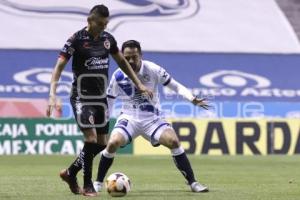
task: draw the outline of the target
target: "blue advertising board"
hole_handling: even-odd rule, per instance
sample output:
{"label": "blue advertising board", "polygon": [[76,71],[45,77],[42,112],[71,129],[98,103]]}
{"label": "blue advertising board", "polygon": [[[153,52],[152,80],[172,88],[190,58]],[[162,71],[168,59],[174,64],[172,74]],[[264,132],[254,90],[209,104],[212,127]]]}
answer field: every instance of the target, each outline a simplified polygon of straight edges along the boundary
{"label": "blue advertising board", "polygon": [[[175,78],[193,91],[197,95],[209,96],[213,98],[217,101],[270,101],[275,102],[279,101],[296,102],[300,100],[300,83],[299,79],[300,69],[300,54],[289,55],[279,54],[222,54],[194,53],[150,53],[143,56],[158,63],[170,72]],[[168,94],[166,90],[163,94]]]}
{"label": "blue advertising board", "polygon": [[[300,101],[300,83],[299,79],[300,69],[300,55],[248,54],[218,54],[196,53],[157,53],[145,52],[143,58],[153,61],[162,66],[171,73],[173,77],[192,90],[195,94],[212,96],[218,101],[289,101]],[[0,50],[0,72],[1,76],[0,85],[0,97],[46,97],[48,93],[47,88],[53,67],[56,61],[58,55],[58,51],[32,50]],[[62,76],[62,85],[65,86],[60,88],[63,93],[72,80],[70,62]],[[113,61],[110,73],[117,67]],[[166,90],[161,94],[168,94]]]}
{"label": "blue advertising board", "polygon": [[[192,91],[196,95],[206,96],[214,105],[218,110],[224,103],[224,111],[226,116],[234,115],[234,110],[242,106],[248,106],[249,102],[257,102],[262,104],[267,115],[284,117],[289,116],[298,116],[300,97],[300,83],[299,79],[300,69],[300,55],[294,54],[290,55],[280,54],[244,54],[176,53],[151,52],[145,52],[143,55],[144,59],[153,61],[166,69],[176,80],[180,82]],[[0,52],[0,98],[47,98],[49,93],[49,84],[52,70],[58,56],[58,50],[6,50],[2,49]],[[62,75],[61,82],[58,88],[58,95],[66,99],[67,102],[72,80],[71,63],[70,61]],[[167,109],[171,102],[183,103],[182,99],[167,89],[163,87],[160,91],[162,106]],[[183,105],[172,111],[176,115],[180,115],[181,112],[186,114],[186,109],[190,109]],[[110,74],[116,69],[116,65],[112,60]],[[221,117],[224,113],[215,112],[214,115]]]}

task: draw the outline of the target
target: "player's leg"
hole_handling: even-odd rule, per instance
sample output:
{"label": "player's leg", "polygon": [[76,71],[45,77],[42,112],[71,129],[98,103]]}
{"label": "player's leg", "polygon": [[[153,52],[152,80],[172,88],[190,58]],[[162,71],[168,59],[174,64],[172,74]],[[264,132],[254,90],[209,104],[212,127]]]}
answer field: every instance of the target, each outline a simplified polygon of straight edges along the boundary
{"label": "player's leg", "polygon": [[184,150],[180,145],[180,143],[174,131],[171,127],[167,127],[162,130],[159,139],[159,144],[163,145],[170,149],[173,157],[173,159],[177,167],[186,179],[189,184],[191,184],[196,181],[195,180],[194,174],[189,161],[186,155]]}
{"label": "player's leg", "polygon": [[[99,126],[99,127],[96,128],[97,134],[97,144],[98,144],[93,150],[93,155],[95,156],[99,153],[104,149],[105,149],[108,139],[109,123],[109,121],[106,115],[106,108],[103,106],[95,106],[96,113],[95,114],[95,124]],[[76,177],[77,173],[82,169],[82,165],[80,157],[81,151],[79,155],[71,165],[69,166],[68,171],[69,172],[71,176]],[[104,105],[106,105],[106,101],[105,100]]]}
{"label": "player's leg", "polygon": [[[98,132],[97,130],[97,137],[98,143],[97,141],[98,147],[97,152],[94,153],[97,153],[93,156],[95,156],[106,148],[107,144],[108,136],[108,127],[106,132]],[[93,184],[96,192],[102,191],[101,190],[103,187],[103,182],[101,182],[95,181]],[[98,170],[101,163],[101,158],[98,165]],[[101,154],[100,155],[101,157]],[[98,172],[99,174],[99,171]]]}
{"label": "player's leg", "polygon": [[[94,153],[93,153],[97,147],[97,135],[95,129],[89,128],[91,129],[82,129],[82,130],[84,137],[84,145],[82,150],[80,154],[67,170],[62,170],[60,174],[61,178],[66,182],[67,182],[71,191],[75,194],[79,194],[83,193],[85,195],[93,195],[91,196],[95,195],[89,193],[95,193],[91,187],[92,185],[91,176],[92,178],[92,165],[93,161]],[[77,172],[82,168],[83,168],[84,180],[84,190],[82,191],[78,184],[76,176]]]}
{"label": "player's leg", "polygon": [[[68,173],[70,176],[75,177],[76,177],[77,174],[82,168],[81,156],[82,152],[81,150],[80,153],[75,160],[69,167],[67,170],[63,170],[62,172],[64,173]],[[94,150],[93,154],[94,156],[94,157],[104,149],[106,148],[107,141],[108,135],[107,136],[108,131],[104,132],[102,132],[99,134],[97,130],[97,144],[98,144]]]}
{"label": "player's leg", "polygon": [[[81,159],[80,159],[82,155],[82,150],[75,160],[69,167],[69,168],[61,170],[60,175],[60,176],[64,182],[65,181],[68,184],[70,189],[72,193],[77,194],[81,194],[82,192],[81,188],[79,187],[76,175],[77,175],[78,171],[80,171],[82,167]],[[80,127],[80,124],[78,122],[77,117],[77,110],[79,113],[78,109],[82,109],[78,106],[81,102],[78,101],[72,98],[71,97],[70,101],[73,111],[76,121],[79,127]]]}
{"label": "player's leg", "polygon": [[189,160],[183,148],[180,143],[178,138],[173,128],[169,127],[171,126],[163,126],[155,132],[153,136],[152,135],[153,140],[157,140],[160,144],[165,146],[171,150],[172,155],[174,162],[176,166],[185,178],[190,186],[192,191],[195,192],[207,192],[208,188],[204,186],[197,182],[195,178],[194,173]]}
{"label": "player's leg", "polygon": [[96,190],[96,191],[100,191],[105,177],[107,173],[113,162],[116,151],[122,146],[124,146],[131,142],[133,137],[135,137],[135,129],[134,124],[132,119],[130,124],[129,120],[125,118],[121,115],[117,121],[115,126],[112,132],[110,137],[106,148],[102,151],[100,160],[98,168],[98,173],[96,181],[94,182],[94,186]]}
{"label": "player's leg", "polygon": [[[90,124],[92,125],[93,123],[96,128],[93,129],[93,136],[97,135],[96,136],[96,137],[92,139],[96,139],[93,147],[94,148],[90,149],[92,154],[90,158],[92,162],[94,160],[93,159],[98,153],[104,149],[105,149],[107,142],[107,136],[109,127],[109,123],[107,119],[106,112],[107,105],[104,102],[103,105],[100,104],[96,106],[91,107],[91,110],[94,111],[93,114],[94,120],[91,121],[95,122]],[[83,161],[82,168],[83,168],[84,178],[84,195],[91,196],[95,196],[96,192],[92,182],[91,178],[92,173],[90,172],[85,173],[85,167],[86,163],[84,159]]]}
{"label": "player's leg", "polygon": [[127,143],[127,141],[123,134],[118,131],[118,129],[114,129],[109,140],[106,148],[102,151],[100,161],[98,167],[98,172],[96,181],[94,183],[94,187],[97,192],[101,191],[103,184],[104,178],[106,175],[113,162],[117,149],[119,149],[119,148]]}
{"label": "player's leg", "polygon": [[103,150],[105,149],[108,141],[109,123],[109,119],[107,107],[107,101],[108,100],[104,99],[100,101],[103,103],[97,107],[97,111],[95,115],[95,121],[98,126],[96,129],[97,133],[97,143],[98,145],[94,152],[94,156],[95,156]]}
{"label": "player's leg", "polygon": [[94,129],[95,121],[95,116],[90,114],[94,113],[94,107],[88,104],[77,101],[78,100],[71,99],[71,103],[76,120],[79,127],[83,133],[84,137],[84,146],[80,154],[67,170],[63,170],[60,175],[63,180],[67,182],[72,192],[79,195],[82,191],[78,185],[76,175],[79,170],[83,167],[84,179],[84,188],[83,193],[89,196],[93,196],[96,194],[93,187],[91,179],[92,175],[92,165],[95,149],[97,149],[97,135],[95,127]]}
{"label": "player's leg", "polygon": [[96,130],[95,128],[92,128],[83,130],[84,138],[85,139],[84,144],[82,151],[80,155],[80,159],[82,163],[83,177],[83,195],[88,196],[96,196],[97,194],[95,190],[94,189],[92,179],[92,169],[94,154],[95,149],[97,149],[97,135]]}

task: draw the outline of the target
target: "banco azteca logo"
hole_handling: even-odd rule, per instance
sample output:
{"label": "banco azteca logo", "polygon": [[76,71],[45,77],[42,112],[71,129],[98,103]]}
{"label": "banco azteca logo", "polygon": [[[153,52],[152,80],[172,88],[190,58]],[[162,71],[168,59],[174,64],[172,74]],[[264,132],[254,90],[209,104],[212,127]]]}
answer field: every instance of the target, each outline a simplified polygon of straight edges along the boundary
{"label": "banco azteca logo", "polygon": [[[30,94],[35,93],[44,94],[48,94],[50,89],[50,85],[52,74],[53,68],[32,68],[25,70],[14,73],[11,78],[14,82],[12,83],[0,85],[0,92],[9,94],[14,93],[23,94],[25,93]],[[67,71],[63,71],[60,78],[59,82],[57,84],[57,94],[66,95],[70,93],[73,77],[72,73]]]}
{"label": "banco azteca logo", "polygon": [[[33,68],[31,69],[30,69],[18,72],[14,74],[13,78],[17,83],[30,85],[41,84],[50,84],[51,80],[52,74],[53,69],[49,68]],[[63,82],[67,83],[71,83],[73,78],[73,76],[71,72],[69,72],[63,71],[61,75]]]}
{"label": "banco azteca logo", "polygon": [[[254,97],[257,101],[257,97],[264,98],[289,98],[287,99],[295,98],[299,98],[300,94],[299,90],[290,88],[274,87],[271,86],[271,80],[264,76],[259,75],[254,73],[250,73],[242,71],[236,70],[219,70],[203,75],[199,79],[201,86],[200,88],[194,88],[196,95],[203,94],[201,95],[220,96],[224,96],[228,97],[233,96],[238,96],[244,98],[249,98]],[[276,84],[274,81],[273,83],[275,86]],[[275,81],[277,79],[272,79]]]}
{"label": "banco azteca logo", "polygon": [[200,77],[199,80],[200,83],[205,86],[215,88],[227,87],[238,88],[243,87],[262,88],[266,88],[270,86],[271,85],[271,81],[265,77],[255,74],[234,70],[221,70],[213,72]]}
{"label": "banco azteca logo", "polygon": [[[200,5],[199,0],[138,0],[140,1],[132,0],[120,0],[116,1],[101,1],[101,3],[108,5],[110,10],[110,22],[108,27],[112,32],[118,28],[121,24],[132,21],[142,21],[173,20],[184,19],[192,17],[198,13],[200,9]],[[45,3],[44,1],[31,1],[9,0],[0,0],[0,10],[9,14],[27,17],[44,17],[56,19],[59,18],[83,21],[85,21],[91,7],[99,2],[95,1],[92,5],[90,1],[83,5],[81,1],[75,1],[63,2],[60,0],[53,0]]]}

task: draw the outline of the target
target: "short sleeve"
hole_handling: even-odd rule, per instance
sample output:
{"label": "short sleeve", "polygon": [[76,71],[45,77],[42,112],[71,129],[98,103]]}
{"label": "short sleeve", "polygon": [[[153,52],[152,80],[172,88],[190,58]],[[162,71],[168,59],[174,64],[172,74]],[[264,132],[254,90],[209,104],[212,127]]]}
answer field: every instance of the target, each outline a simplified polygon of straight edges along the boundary
{"label": "short sleeve", "polygon": [[157,75],[158,73],[158,82],[165,86],[168,85],[171,80],[171,76],[170,75],[164,68],[160,67],[159,67],[158,71]]}
{"label": "short sleeve", "polygon": [[110,81],[109,85],[107,89],[107,97],[115,99],[113,98],[116,98],[119,94],[119,89],[116,81],[114,76],[113,75]]}
{"label": "short sleeve", "polygon": [[115,54],[119,52],[119,49],[117,45],[117,42],[113,36],[111,34],[110,43],[111,43],[110,46],[110,54]]}
{"label": "short sleeve", "polygon": [[75,34],[66,41],[68,42],[66,42],[61,50],[59,55],[65,57],[66,59],[70,59],[74,53],[75,51],[75,40],[76,42]]}

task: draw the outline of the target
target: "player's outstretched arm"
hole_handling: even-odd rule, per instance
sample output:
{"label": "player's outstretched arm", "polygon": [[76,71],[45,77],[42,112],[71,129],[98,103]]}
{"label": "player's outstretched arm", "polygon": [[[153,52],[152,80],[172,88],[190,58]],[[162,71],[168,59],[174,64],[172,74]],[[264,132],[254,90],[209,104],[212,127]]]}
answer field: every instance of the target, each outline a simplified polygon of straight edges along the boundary
{"label": "player's outstretched arm", "polygon": [[52,73],[52,76],[50,85],[50,89],[48,105],[46,112],[46,114],[49,118],[50,117],[52,112],[53,108],[55,108],[56,104],[56,93],[57,83],[60,77],[62,72],[66,65],[68,61],[68,60],[63,57],[59,57]]}
{"label": "player's outstretched arm", "polygon": [[137,77],[133,70],[128,62],[120,52],[117,53],[112,55],[114,59],[117,63],[118,65],[127,76],[133,81],[137,88],[141,93],[144,93],[151,98],[153,97],[153,92],[145,87]]}
{"label": "player's outstretched arm", "polygon": [[187,88],[175,80],[174,79],[170,79],[172,80],[165,86],[172,90],[176,92],[178,94],[182,96],[186,99],[194,104],[194,105],[199,106],[205,109],[208,109],[209,107],[208,102],[207,104],[206,99],[202,98],[198,98],[198,97],[193,95]]}

